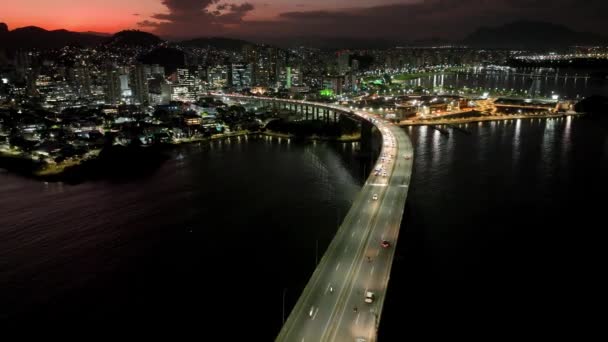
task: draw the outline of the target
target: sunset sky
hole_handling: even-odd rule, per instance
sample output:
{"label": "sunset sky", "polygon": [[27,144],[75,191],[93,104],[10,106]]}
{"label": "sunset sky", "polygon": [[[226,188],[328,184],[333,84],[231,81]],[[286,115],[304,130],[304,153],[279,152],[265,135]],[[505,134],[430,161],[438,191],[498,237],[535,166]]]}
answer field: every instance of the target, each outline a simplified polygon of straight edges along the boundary
{"label": "sunset sky", "polygon": [[309,35],[395,38],[460,37],[483,25],[496,25],[520,19],[549,21],[564,24],[574,29],[607,34],[603,16],[608,10],[608,1],[600,0],[344,0],[108,0],[3,0],[0,6],[0,22],[6,22],[10,29],[31,25],[51,29],[66,29],[74,31],[91,31],[111,33],[125,29],[139,29],[156,33],[164,37],[213,36],[222,35],[245,36],[270,36]]}

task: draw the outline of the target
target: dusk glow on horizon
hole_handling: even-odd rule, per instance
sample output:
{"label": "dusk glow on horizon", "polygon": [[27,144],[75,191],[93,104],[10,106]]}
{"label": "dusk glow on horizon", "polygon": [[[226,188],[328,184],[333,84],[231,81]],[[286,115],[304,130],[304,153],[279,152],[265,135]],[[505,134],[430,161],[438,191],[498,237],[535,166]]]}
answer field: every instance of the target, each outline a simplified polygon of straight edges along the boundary
{"label": "dusk glow on horizon", "polygon": [[[138,29],[154,33],[164,37],[216,36],[220,35],[248,37],[294,36],[375,37],[381,36],[388,39],[415,39],[435,37],[450,38],[460,38],[482,26],[496,26],[517,20],[534,20],[565,24],[572,29],[603,34],[607,33],[602,14],[608,10],[608,4],[603,1],[590,1],[583,7],[573,0],[548,1],[516,0],[482,1],[468,0],[292,0],[94,0],[87,1],[59,0],[51,2],[43,0],[21,0],[12,2],[4,1],[0,8],[0,21],[5,23],[12,29],[28,26],[37,26],[50,30],[61,29],[113,33],[126,29]],[[561,10],[557,12],[552,10],[558,6]]]}

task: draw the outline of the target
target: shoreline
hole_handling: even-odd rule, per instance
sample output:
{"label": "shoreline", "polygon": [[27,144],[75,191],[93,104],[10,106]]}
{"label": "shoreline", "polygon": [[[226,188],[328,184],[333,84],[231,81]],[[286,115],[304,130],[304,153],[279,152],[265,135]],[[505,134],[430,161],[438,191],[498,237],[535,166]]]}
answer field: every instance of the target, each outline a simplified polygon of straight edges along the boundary
{"label": "shoreline", "polygon": [[292,139],[304,141],[328,141],[344,143],[355,142],[360,141],[361,137],[361,134],[349,136],[344,135],[339,137],[326,137],[314,135],[305,137],[298,137],[292,134],[280,133],[267,130],[267,131],[257,133],[265,136],[283,138],[288,139]]}
{"label": "shoreline", "polygon": [[[47,164],[35,159],[29,158],[22,153],[8,153],[0,150],[0,167],[8,172],[16,175],[33,179],[40,181],[55,182],[67,181],[74,176],[74,171],[79,169],[83,170],[90,166],[89,163],[105,163],[101,156],[103,149],[96,149],[88,152],[84,155],[58,164]],[[154,150],[152,149],[161,150],[168,148],[179,148],[180,146],[219,140],[235,137],[248,136],[265,136],[290,139],[299,139],[294,135],[268,131],[261,131],[253,132],[245,130],[224,134],[219,134],[209,137],[178,140],[174,142],[160,145],[132,147],[134,151],[140,152]],[[303,137],[300,141],[331,141],[343,143],[355,142],[360,140],[360,134],[352,136],[343,136],[334,138],[315,136]],[[114,151],[121,149],[129,149],[129,147],[119,146]]]}
{"label": "shoreline", "polygon": [[395,125],[402,127],[433,125],[445,125],[454,124],[473,123],[484,122],[517,120],[538,119],[547,119],[562,118],[570,116],[582,116],[585,114],[579,113],[573,113],[571,114],[557,114],[535,115],[534,116],[528,115],[513,115],[491,116],[484,116],[468,118],[452,119],[437,119],[416,121],[406,120],[398,123]]}

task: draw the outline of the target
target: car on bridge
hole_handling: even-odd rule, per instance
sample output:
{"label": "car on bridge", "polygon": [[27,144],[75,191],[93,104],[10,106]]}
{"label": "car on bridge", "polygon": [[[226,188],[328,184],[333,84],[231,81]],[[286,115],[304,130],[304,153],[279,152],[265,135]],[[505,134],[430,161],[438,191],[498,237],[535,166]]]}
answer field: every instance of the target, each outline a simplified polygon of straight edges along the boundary
{"label": "car on bridge", "polygon": [[381,245],[383,248],[387,248],[390,247],[390,242],[386,240],[383,240],[381,243]]}
{"label": "car on bridge", "polygon": [[372,197],[372,198],[374,201],[378,200],[378,195],[376,194],[375,193]]}
{"label": "car on bridge", "polygon": [[375,296],[373,292],[369,291],[366,292],[365,301],[367,303],[373,303]]}

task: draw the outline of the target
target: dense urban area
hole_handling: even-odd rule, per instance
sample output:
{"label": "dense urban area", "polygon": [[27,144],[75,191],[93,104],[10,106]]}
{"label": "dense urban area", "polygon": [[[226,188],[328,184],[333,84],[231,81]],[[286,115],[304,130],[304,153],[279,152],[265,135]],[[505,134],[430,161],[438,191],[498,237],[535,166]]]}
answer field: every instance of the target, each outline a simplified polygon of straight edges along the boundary
{"label": "dense urban area", "polygon": [[[542,94],[533,81],[546,71],[555,73],[552,63],[605,60],[607,49],[575,47],[559,52],[538,52],[495,49],[478,49],[456,46],[418,47],[398,47],[387,49],[325,50],[305,47],[281,48],[225,38],[210,38],[171,43],[142,31],[122,31],[92,47],[69,45],[59,49],[20,49],[10,52],[0,52],[0,153],[4,161],[26,160],[35,164],[35,172],[40,175],[61,173],[66,168],[97,157],[103,149],[120,146],[144,146],[182,143],[242,134],[259,133],[292,136],[302,134],[318,138],[357,139],[356,127],[346,122],[334,123],[335,127],[329,128],[306,120],[287,109],[256,107],[249,104],[226,103],[211,95],[233,93],[334,103],[367,110],[400,125],[455,123],[484,120],[577,114],[573,105],[582,98],[568,98],[553,94]],[[515,72],[514,66],[530,69],[531,87],[525,90],[490,88],[457,88],[441,85],[425,86],[418,82],[421,78],[472,72],[503,73]],[[589,75],[575,75],[586,79]]]}

